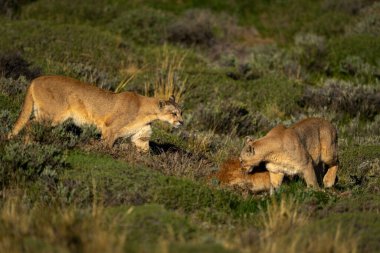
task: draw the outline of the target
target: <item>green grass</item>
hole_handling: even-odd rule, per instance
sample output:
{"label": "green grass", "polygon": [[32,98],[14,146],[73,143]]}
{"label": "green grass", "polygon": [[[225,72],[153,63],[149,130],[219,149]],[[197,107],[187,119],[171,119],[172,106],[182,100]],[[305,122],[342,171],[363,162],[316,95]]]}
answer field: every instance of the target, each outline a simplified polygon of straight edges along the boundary
{"label": "green grass", "polygon": [[110,157],[92,154],[74,153],[68,156],[67,161],[73,168],[64,172],[63,179],[78,180],[83,187],[92,188],[91,184],[95,183],[100,194],[107,193],[104,197],[106,202],[110,202],[113,205],[137,201],[141,204],[146,203],[154,203],[161,204],[170,209],[177,210],[181,210],[185,212],[209,212],[211,208],[216,212],[225,212],[230,214],[241,215],[247,212],[254,212],[260,203],[253,200],[245,200],[233,193],[223,190],[212,189],[202,184],[188,180],[165,176],[153,170],[142,167],[131,166],[123,161],[116,161]]}

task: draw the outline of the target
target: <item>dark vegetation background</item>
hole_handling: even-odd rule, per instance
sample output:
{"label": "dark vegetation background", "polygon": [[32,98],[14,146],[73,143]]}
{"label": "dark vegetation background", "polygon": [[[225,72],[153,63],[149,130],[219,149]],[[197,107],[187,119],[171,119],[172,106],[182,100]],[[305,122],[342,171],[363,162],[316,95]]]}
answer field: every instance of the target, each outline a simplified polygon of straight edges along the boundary
{"label": "dark vegetation background", "polygon": [[[380,83],[380,2],[372,0],[208,1],[137,1],[103,0],[99,1],[39,0],[1,0],[0,9],[0,252],[380,252]],[[91,126],[80,129],[68,122],[55,128],[34,124],[31,129],[32,142],[24,144],[24,134],[10,141],[5,138],[20,111],[26,88],[31,79],[46,74],[67,75],[114,91],[133,90],[145,95],[165,97],[174,90],[184,109],[185,127],[176,131],[163,124],[155,124],[151,154],[139,155],[127,140],[122,140],[111,150],[102,147],[96,129]],[[333,189],[316,191],[307,188],[301,179],[293,179],[285,183],[274,198],[265,193],[253,194],[245,189],[223,188],[207,178],[226,158],[239,154],[245,134],[260,137],[278,123],[290,124],[309,116],[319,116],[330,120],[339,129],[339,151],[341,167],[338,173],[339,181]]]}

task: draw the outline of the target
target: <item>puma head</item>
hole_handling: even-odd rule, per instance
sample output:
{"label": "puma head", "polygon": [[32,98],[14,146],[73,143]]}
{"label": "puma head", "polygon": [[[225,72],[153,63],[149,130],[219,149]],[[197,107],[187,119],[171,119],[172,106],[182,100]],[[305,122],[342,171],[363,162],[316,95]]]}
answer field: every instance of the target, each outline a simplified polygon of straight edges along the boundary
{"label": "puma head", "polygon": [[182,125],[183,125],[182,111],[181,110],[179,106],[176,102],[174,97],[173,95],[167,100],[160,100],[159,103],[159,107],[160,111],[159,118],[160,120],[168,122],[176,128]]}

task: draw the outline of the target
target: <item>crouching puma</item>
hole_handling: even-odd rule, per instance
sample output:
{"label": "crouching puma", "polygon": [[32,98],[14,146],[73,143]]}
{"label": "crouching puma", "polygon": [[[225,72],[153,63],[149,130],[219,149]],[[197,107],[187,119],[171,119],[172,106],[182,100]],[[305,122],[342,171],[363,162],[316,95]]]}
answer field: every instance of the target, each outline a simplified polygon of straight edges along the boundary
{"label": "crouching puma", "polygon": [[32,114],[35,121],[49,121],[54,126],[67,120],[72,119],[76,125],[80,126],[84,124],[94,124],[101,132],[103,139],[111,148],[118,137],[131,137],[132,141],[139,150],[144,151],[149,151],[149,139],[152,133],[151,124],[154,121],[159,120],[167,122],[176,127],[183,124],[181,109],[175,101],[173,95],[168,101],[160,100],[156,98],[142,96],[132,92],[114,93],[80,81],[71,78],[60,76],[42,76],[33,80],[28,87],[22,110],[12,130],[8,136],[10,138],[18,134],[23,127],[27,124]]}
{"label": "crouching puma", "polygon": [[209,177],[209,181],[216,178],[221,185],[230,186],[236,186],[248,189],[254,193],[270,190],[270,181],[269,172],[264,168],[260,168],[252,173],[248,175],[241,166],[238,157],[234,157],[229,159],[222,163],[219,169],[216,173],[212,173]]}
{"label": "crouching puma", "polygon": [[329,122],[320,118],[307,118],[289,127],[280,125],[272,129],[263,137],[257,140],[247,137],[245,145],[240,155],[240,161],[242,166],[249,172],[261,163],[265,163],[267,169],[270,173],[271,192],[281,185],[284,174],[289,175],[293,175],[297,174],[302,176],[308,186],[318,188],[319,186],[316,174],[321,166],[325,163],[327,171],[323,177],[323,183],[324,187],[331,187],[335,182],[338,165],[337,138],[337,132],[334,126]]}

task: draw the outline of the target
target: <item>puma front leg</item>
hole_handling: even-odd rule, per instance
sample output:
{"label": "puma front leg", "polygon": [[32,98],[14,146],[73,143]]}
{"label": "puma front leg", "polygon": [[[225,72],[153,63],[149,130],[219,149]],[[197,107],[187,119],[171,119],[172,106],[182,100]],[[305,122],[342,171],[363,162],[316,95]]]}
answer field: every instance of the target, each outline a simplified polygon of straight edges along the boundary
{"label": "puma front leg", "polygon": [[271,186],[270,191],[270,195],[273,195],[276,189],[277,190],[281,185],[283,180],[284,174],[282,173],[277,173],[269,172]]}
{"label": "puma front leg", "polygon": [[303,176],[306,183],[308,187],[312,187],[318,189],[319,187],[316,175],[314,169],[314,168],[311,162],[309,162],[305,167],[303,170]]}
{"label": "puma front leg", "polygon": [[152,130],[150,125],[147,125],[143,127],[137,132],[133,135],[132,134],[131,140],[138,150],[142,152],[148,152],[149,150],[149,140],[152,134]]}
{"label": "puma front leg", "polygon": [[102,140],[106,146],[109,146],[107,147],[112,148],[116,139],[115,135],[111,129],[104,129],[106,130],[102,130]]}

